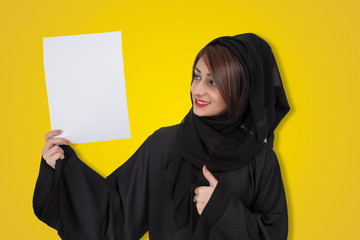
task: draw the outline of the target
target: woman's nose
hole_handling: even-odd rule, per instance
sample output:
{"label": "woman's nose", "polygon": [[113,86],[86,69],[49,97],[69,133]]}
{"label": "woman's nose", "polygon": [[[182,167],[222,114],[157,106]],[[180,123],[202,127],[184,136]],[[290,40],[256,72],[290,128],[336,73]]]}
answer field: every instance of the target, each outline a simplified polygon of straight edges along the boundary
{"label": "woman's nose", "polygon": [[193,91],[192,91],[194,95],[199,96],[201,96],[205,94],[205,89],[202,83],[204,81],[201,81],[197,83],[193,83]]}

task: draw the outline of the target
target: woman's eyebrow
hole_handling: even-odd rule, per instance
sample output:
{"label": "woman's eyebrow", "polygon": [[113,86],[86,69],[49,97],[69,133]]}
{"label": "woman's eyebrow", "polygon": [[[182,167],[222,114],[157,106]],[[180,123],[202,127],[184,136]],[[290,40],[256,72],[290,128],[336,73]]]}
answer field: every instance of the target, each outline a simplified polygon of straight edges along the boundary
{"label": "woman's eyebrow", "polygon": [[[200,74],[201,72],[201,71],[195,67],[195,70],[199,72]],[[209,74],[208,72],[207,76],[211,76],[210,72]]]}

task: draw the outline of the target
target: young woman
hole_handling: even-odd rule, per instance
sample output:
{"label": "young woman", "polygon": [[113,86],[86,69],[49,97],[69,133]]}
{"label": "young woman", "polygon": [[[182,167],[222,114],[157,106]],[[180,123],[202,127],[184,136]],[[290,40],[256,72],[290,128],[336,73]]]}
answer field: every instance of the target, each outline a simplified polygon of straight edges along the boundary
{"label": "young woman", "polygon": [[197,55],[193,66],[191,88],[191,98],[193,106],[180,124],[161,128],[148,137],[136,152],[126,162],[107,177],[103,178],[79,159],[74,151],[63,138],[53,138],[60,133],[53,130],[45,135],[45,145],[33,198],[34,212],[39,219],[58,231],[59,236],[63,239],[130,239],[139,239],[149,230],[149,239],[164,240],[210,239],[214,240],[233,239],[287,239],[288,221],[286,199],[279,164],[273,148],[274,130],[290,109],[287,100],[275,59],[270,46],[262,39],[251,32],[230,37],[226,36],[217,38],[207,44]]}

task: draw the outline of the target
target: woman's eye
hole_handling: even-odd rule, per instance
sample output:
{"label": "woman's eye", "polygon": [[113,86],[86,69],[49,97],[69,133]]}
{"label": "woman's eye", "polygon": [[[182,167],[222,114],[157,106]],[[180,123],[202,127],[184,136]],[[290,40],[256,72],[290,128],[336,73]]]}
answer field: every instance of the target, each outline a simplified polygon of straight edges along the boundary
{"label": "woman's eye", "polygon": [[195,79],[198,80],[200,79],[200,76],[199,75],[195,75]]}
{"label": "woman's eye", "polygon": [[214,86],[215,86],[215,82],[212,80],[210,80],[209,83]]}

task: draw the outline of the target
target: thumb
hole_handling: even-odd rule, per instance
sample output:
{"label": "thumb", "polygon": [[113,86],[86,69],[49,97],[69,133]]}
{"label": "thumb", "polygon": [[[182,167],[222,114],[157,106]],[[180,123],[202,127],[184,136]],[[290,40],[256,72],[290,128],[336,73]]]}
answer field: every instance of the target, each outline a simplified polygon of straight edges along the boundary
{"label": "thumb", "polygon": [[218,182],[217,180],[206,167],[204,164],[203,169],[203,173],[204,177],[208,180],[210,186],[212,187],[216,187],[216,186]]}

